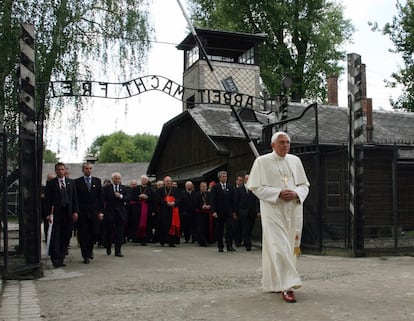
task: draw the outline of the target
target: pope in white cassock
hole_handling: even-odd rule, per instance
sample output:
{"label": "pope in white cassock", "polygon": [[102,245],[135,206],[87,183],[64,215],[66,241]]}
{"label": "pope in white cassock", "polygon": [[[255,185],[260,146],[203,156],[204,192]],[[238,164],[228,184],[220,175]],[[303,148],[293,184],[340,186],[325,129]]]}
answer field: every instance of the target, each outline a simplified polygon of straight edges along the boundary
{"label": "pope in white cassock", "polygon": [[296,267],[296,255],[300,252],[299,249],[303,223],[303,203],[309,192],[309,183],[301,161],[297,156],[288,154],[290,147],[290,138],[285,132],[277,132],[272,136],[271,143],[273,152],[261,156],[256,159],[252,167],[247,185],[260,200],[260,207],[262,226],[262,286],[265,291],[276,292],[281,292],[283,299],[287,302],[297,302],[293,289],[301,288],[302,282]]}

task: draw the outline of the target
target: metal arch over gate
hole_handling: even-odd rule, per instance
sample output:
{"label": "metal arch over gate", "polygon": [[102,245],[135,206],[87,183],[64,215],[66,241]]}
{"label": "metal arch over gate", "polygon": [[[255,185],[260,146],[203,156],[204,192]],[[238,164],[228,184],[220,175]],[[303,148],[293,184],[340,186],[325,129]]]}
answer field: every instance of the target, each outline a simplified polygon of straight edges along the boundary
{"label": "metal arch over gate", "polygon": [[139,95],[146,92],[155,91],[163,92],[178,100],[183,101],[184,92],[191,92],[198,100],[202,104],[231,105],[236,107],[251,108],[258,106],[265,100],[263,98],[241,93],[215,89],[205,89],[185,87],[172,80],[160,75],[147,75],[126,81],[118,83],[88,80],[82,81],[62,80],[50,82],[50,91],[51,98],[64,97],[89,97],[115,99],[125,99]]}

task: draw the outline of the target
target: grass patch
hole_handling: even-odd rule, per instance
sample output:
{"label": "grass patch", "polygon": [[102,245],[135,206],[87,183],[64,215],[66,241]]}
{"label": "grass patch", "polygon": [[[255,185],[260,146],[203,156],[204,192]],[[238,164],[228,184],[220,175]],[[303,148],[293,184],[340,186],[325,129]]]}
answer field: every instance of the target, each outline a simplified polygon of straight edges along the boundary
{"label": "grass patch", "polygon": [[404,235],[412,237],[414,237],[414,231],[404,231],[404,233],[403,231]]}

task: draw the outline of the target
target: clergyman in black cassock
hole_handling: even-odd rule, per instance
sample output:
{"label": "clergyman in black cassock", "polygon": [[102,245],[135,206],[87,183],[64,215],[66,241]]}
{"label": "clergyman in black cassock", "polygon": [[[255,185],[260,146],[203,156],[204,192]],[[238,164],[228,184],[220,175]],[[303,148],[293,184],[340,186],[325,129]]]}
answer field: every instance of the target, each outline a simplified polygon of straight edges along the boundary
{"label": "clergyman in black cassock", "polygon": [[182,193],[180,203],[180,215],[181,221],[182,231],[184,235],[185,242],[188,243],[191,239],[193,244],[197,240],[196,219],[196,210],[199,204],[199,199],[195,190],[194,192],[193,184],[190,180],[185,183],[185,189]]}
{"label": "clergyman in black cassock", "polygon": [[201,182],[199,186],[200,186],[200,190],[196,193],[197,201],[196,217],[197,237],[198,244],[201,246],[206,246],[209,240],[210,224],[210,219],[211,211],[210,198],[209,193],[207,189],[207,182]]}
{"label": "clergyman in black cassock", "polygon": [[137,227],[139,223],[139,194],[138,183],[135,179],[130,182],[130,187],[127,192],[129,200],[126,206],[127,216],[127,229],[126,234],[127,240],[135,243],[139,241],[135,235]]}
{"label": "clergyman in black cassock", "polygon": [[159,241],[162,246],[166,243],[168,243],[170,247],[175,247],[175,244],[179,238],[181,233],[180,229],[179,212],[178,208],[180,203],[180,193],[178,189],[172,186],[172,182],[171,177],[167,176],[164,180],[164,187],[159,188],[156,192],[156,200],[157,206],[159,210],[158,224],[159,230]]}
{"label": "clergyman in black cassock", "polygon": [[146,243],[150,241],[152,237],[152,229],[153,225],[151,221],[153,212],[154,212],[153,206],[154,204],[153,200],[154,196],[154,192],[149,185],[149,178],[145,175],[141,175],[141,183],[138,187],[139,192],[138,199],[138,223],[137,228],[135,231],[135,235],[141,243],[141,245],[146,245]]}

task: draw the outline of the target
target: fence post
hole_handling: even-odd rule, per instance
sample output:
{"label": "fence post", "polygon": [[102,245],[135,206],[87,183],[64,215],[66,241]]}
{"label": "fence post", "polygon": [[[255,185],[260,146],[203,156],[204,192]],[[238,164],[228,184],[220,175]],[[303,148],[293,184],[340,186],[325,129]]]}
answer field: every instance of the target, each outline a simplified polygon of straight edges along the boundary
{"label": "fence post", "polygon": [[23,239],[19,241],[23,246],[26,265],[32,266],[39,273],[41,253],[40,248],[40,208],[38,178],[37,153],[37,138],[36,134],[37,130],[35,104],[35,49],[34,25],[24,23],[21,27],[20,50],[20,83],[19,112],[20,116],[19,123],[19,166],[20,170],[19,187],[20,214],[23,218],[23,226],[19,227],[23,230]]}
{"label": "fence post", "polygon": [[347,55],[348,71],[348,98],[349,120],[349,142],[348,146],[349,178],[349,210],[351,221],[352,237],[351,242],[353,255],[356,256],[362,255],[364,250],[364,218],[363,195],[364,191],[363,180],[363,163],[364,155],[363,144],[364,140],[363,135],[363,112],[361,99],[364,94],[362,86],[364,74],[364,69],[362,64],[360,55],[353,53]]}

